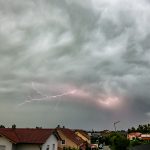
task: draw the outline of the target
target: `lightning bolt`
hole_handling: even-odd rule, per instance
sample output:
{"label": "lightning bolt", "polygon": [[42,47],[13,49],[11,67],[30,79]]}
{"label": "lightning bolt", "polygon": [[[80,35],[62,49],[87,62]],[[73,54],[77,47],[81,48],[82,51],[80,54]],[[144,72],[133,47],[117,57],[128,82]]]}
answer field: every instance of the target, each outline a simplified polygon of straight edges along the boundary
{"label": "lightning bolt", "polygon": [[[28,97],[31,98],[27,100],[22,103],[18,104],[19,107],[25,105],[26,103],[30,103],[36,101],[50,101],[52,99],[65,96],[74,94],[76,91],[77,90],[72,90],[72,91],[60,94],[51,96],[45,96],[41,98],[36,98]],[[35,91],[41,95],[41,91],[40,94],[37,90]]]}

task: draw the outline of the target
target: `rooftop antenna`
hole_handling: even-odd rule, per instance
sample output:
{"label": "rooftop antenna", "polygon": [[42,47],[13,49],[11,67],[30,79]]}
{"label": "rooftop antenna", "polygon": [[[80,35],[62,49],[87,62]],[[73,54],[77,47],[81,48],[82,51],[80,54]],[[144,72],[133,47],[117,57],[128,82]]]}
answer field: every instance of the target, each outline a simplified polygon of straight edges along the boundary
{"label": "rooftop antenna", "polygon": [[120,121],[116,121],[118,122],[114,122],[114,127],[116,133],[116,124],[120,123]]}

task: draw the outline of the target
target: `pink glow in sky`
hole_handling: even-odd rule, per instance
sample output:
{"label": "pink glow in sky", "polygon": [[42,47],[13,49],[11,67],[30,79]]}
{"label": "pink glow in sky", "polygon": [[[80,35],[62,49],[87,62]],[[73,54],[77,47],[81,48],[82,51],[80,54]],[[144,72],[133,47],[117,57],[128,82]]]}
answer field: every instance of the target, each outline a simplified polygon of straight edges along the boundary
{"label": "pink glow in sky", "polygon": [[[25,104],[37,101],[43,102],[46,101],[51,101],[56,99],[57,101],[57,98],[61,97],[63,98],[58,100],[61,101],[62,101],[64,97],[70,100],[72,99],[80,103],[80,102],[84,103],[85,102],[91,105],[91,104],[97,106],[101,108],[101,107],[112,110],[118,107],[121,107],[122,105],[122,99],[116,96],[112,96],[104,95],[101,93],[101,95],[93,95],[95,94],[91,91],[80,88],[77,87],[72,85],[67,84],[55,85],[52,89],[52,86],[47,84],[41,86],[41,84],[32,82],[31,86],[31,90],[34,92],[35,96],[36,97],[29,96],[29,99],[26,100],[18,105],[19,106],[25,105]],[[104,98],[98,98],[102,96]],[[82,99],[85,101],[80,101]],[[97,104],[98,102],[98,106]],[[70,98],[67,98],[68,97]]]}
{"label": "pink glow in sky", "polygon": [[98,101],[100,105],[100,106],[110,109],[115,109],[122,106],[122,101],[119,97],[113,96],[112,97],[108,97],[104,99]]}

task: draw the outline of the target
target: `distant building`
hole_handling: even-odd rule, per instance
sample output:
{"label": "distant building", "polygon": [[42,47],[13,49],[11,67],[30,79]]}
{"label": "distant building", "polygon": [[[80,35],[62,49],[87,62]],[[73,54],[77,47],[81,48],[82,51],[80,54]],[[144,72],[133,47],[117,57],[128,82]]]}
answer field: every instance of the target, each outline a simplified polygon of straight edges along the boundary
{"label": "distant building", "polygon": [[150,141],[150,134],[143,134],[139,132],[132,132],[134,133],[129,133],[127,136],[128,139],[130,140],[139,139],[143,140]]}
{"label": "distant building", "polygon": [[150,141],[150,134],[141,134],[141,139],[143,140]]}
{"label": "distant building", "polygon": [[127,139],[132,140],[139,138],[140,140],[141,136],[142,133],[138,132],[134,132],[132,133],[127,134]]}

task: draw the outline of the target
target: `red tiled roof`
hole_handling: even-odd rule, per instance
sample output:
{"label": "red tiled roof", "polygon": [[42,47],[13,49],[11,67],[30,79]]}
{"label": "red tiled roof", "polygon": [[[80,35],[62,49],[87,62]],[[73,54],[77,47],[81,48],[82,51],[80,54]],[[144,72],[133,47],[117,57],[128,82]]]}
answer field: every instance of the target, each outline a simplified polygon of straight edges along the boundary
{"label": "red tiled roof", "polygon": [[6,137],[7,138],[14,143],[18,143],[19,141],[19,140],[13,129],[0,128],[0,135]]}
{"label": "red tiled roof", "polygon": [[18,129],[20,128],[15,129],[7,128],[0,128],[0,135],[5,137],[7,138],[14,143],[28,143],[41,144],[45,143],[48,138],[53,132],[55,130],[51,129],[24,129],[22,128]]}
{"label": "red tiled roof", "polygon": [[79,136],[77,136],[73,130],[66,128],[57,128],[58,132],[60,130],[65,136],[79,146],[84,143],[84,139],[83,141]]}
{"label": "red tiled roof", "polygon": [[141,135],[143,133],[137,132],[133,132],[128,134],[130,136],[137,136],[137,137]]}

